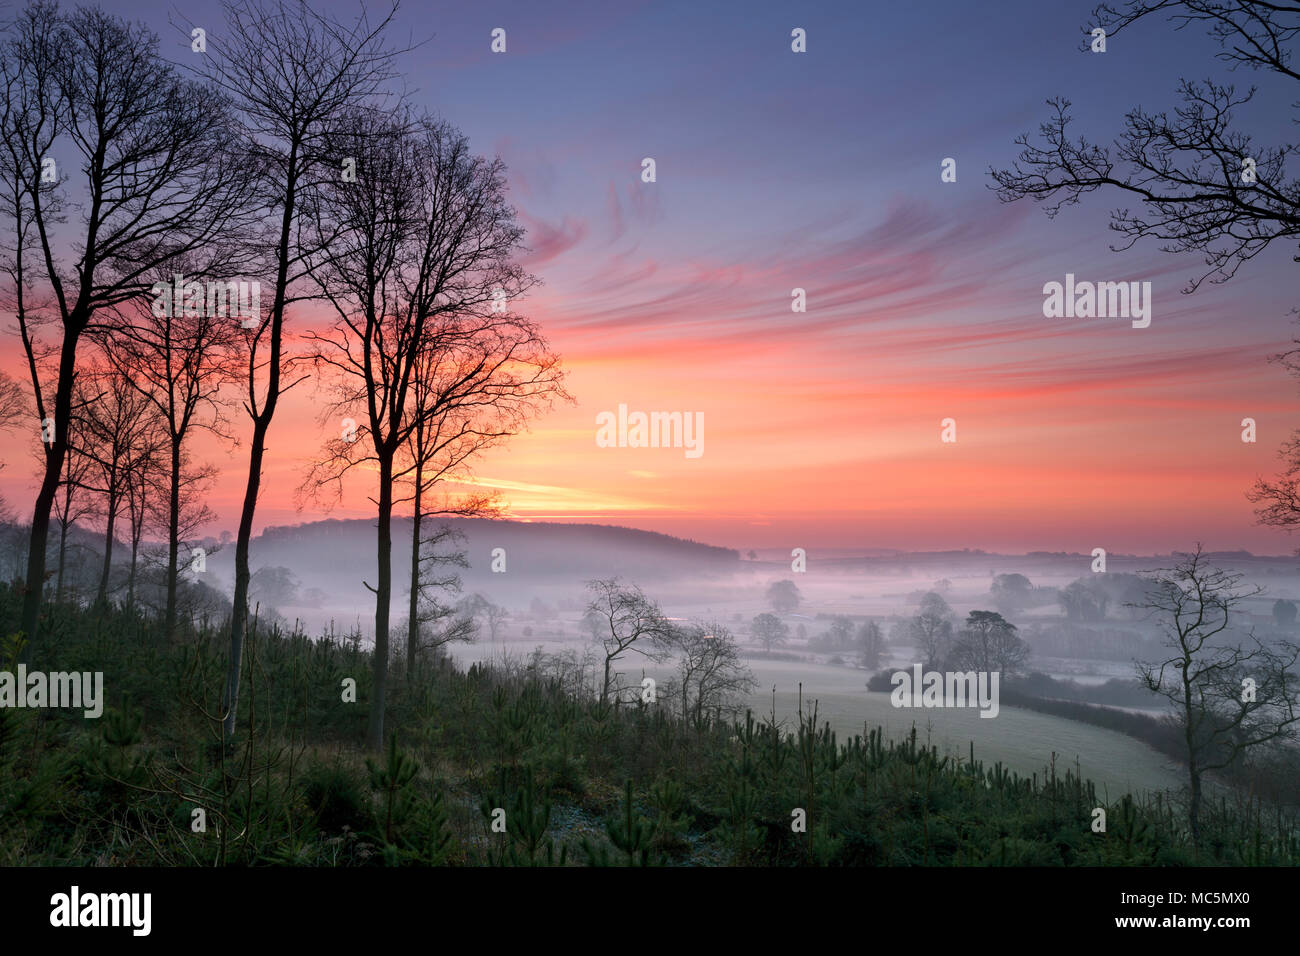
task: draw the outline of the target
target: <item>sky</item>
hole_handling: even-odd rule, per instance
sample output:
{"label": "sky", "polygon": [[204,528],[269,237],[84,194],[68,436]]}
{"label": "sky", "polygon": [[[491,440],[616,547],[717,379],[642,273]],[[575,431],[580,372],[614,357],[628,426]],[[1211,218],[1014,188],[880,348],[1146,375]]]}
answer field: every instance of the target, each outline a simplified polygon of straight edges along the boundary
{"label": "sky", "polygon": [[[1276,472],[1278,447],[1300,423],[1296,381],[1270,359],[1295,336],[1295,247],[1276,244],[1226,284],[1181,292],[1205,267],[1197,254],[1171,255],[1146,242],[1120,253],[1108,219],[1120,196],[1096,193],[1051,221],[1032,202],[999,203],[988,172],[1016,159],[1015,138],[1048,119],[1047,97],[1070,98],[1077,133],[1109,143],[1132,107],[1173,111],[1180,77],[1259,84],[1256,101],[1237,113],[1238,126],[1270,146],[1290,141],[1293,93],[1264,74],[1230,76],[1203,34],[1155,20],[1112,38],[1104,55],[1081,51],[1091,2],[971,4],[558,2],[407,3],[398,14],[394,38],[416,42],[400,70],[410,99],[463,129],[476,152],[501,156],[530,251],[521,262],[544,283],[515,308],[537,320],[563,361],[574,402],[540,416],[529,431],[474,464],[474,484],[501,493],[513,518],[621,524],[737,548],[871,548],[1161,552],[1193,546],[1285,554],[1300,543],[1257,523],[1245,494],[1257,476]],[[317,420],[324,397],[309,382],[287,395],[272,425],[257,527],[374,514],[366,479],[351,483],[339,502],[298,501],[293,489],[338,423]],[[1151,327],[1135,330],[1126,319],[1044,318],[1042,286],[1070,273],[1080,280],[1151,282]],[[619,408],[703,415],[703,449],[599,447],[596,416]],[[211,532],[236,528],[248,453],[204,438],[194,452],[220,469],[207,501],[218,515]],[[180,1],[169,9],[136,2],[103,5],[156,28],[170,57],[191,55],[167,20],[222,26],[218,5]],[[9,455],[0,490],[19,513],[30,507],[35,485],[26,457]],[[4,338],[4,365],[21,373],[17,335]],[[290,316],[295,335],[320,319],[307,307]],[[957,182],[940,182],[940,162],[956,159]],[[491,53],[491,30],[506,30],[506,53]],[[793,28],[806,30],[807,53],[791,52]],[[806,289],[807,312],[791,312],[793,288]],[[1244,417],[1256,419],[1257,442],[1241,441]],[[941,442],[941,421],[955,419],[957,441]],[[641,181],[644,157],[655,159],[656,182]],[[356,3],[319,3],[348,18]],[[248,421],[235,417],[235,432],[247,443]]]}

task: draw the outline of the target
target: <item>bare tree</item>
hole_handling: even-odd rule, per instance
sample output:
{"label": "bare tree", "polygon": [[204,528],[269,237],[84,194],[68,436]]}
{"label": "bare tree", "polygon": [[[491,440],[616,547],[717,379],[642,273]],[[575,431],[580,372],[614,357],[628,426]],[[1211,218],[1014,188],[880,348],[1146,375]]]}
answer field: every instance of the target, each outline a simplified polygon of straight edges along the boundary
{"label": "bare tree", "polygon": [[[227,102],[215,89],[183,79],[157,55],[157,38],[145,28],[87,6],[65,15],[55,3],[35,2],[18,15],[0,52],[0,178],[9,185],[0,196],[8,223],[4,267],[10,279],[39,419],[53,418],[53,440],[44,445],[45,465],[31,524],[22,629],[32,639],[38,627],[50,516],[66,453],[79,344],[102,310],[145,296],[149,275],[181,255],[202,254],[205,273],[222,274],[233,244],[226,241],[245,206],[246,161],[232,152]],[[61,229],[71,207],[64,190],[72,184],[81,199],[75,229]],[[58,353],[52,384],[38,372],[41,354]],[[71,153],[79,159],[58,167],[53,157]]]}
{"label": "bare tree", "polygon": [[444,599],[442,595],[460,592],[460,576],[454,569],[469,567],[466,553],[462,546],[464,535],[444,522],[427,532],[423,532],[418,521],[419,507],[417,502],[417,519],[413,524],[413,561],[407,637],[407,680],[414,678],[421,652],[437,650],[449,643],[472,641],[477,630],[473,615]]}
{"label": "bare tree", "polygon": [[[23,386],[4,371],[0,371],[0,431],[9,432],[25,425],[31,426],[30,409]],[[6,502],[0,496],[0,520],[7,521],[12,520],[12,514]],[[0,471],[5,466],[0,463]]]}
{"label": "bare tree", "polygon": [[613,665],[629,652],[639,654],[651,661],[661,662],[671,656],[674,629],[657,604],[644,595],[638,586],[624,586],[618,578],[591,580],[587,585],[592,597],[585,610],[600,621],[600,642],[604,650],[603,674],[600,701],[607,702],[612,691],[617,692],[617,675],[613,670]]}
{"label": "bare tree", "polygon": [[161,496],[167,473],[167,454],[170,443],[163,427],[156,417],[149,416],[146,420],[139,442],[129,448],[125,464],[126,486],[126,512],[129,528],[130,560],[126,584],[126,607],[134,610],[142,540],[156,513],[155,503]]}
{"label": "bare tree", "polygon": [[1190,790],[1187,819],[1194,844],[1200,845],[1204,774],[1229,767],[1251,749],[1274,741],[1295,740],[1300,726],[1295,700],[1298,677],[1291,671],[1300,655],[1300,645],[1281,641],[1265,645],[1250,633],[1243,639],[1232,634],[1230,620],[1242,601],[1261,592],[1263,588],[1241,589],[1242,576],[1208,565],[1198,542],[1195,552],[1182,556],[1174,567],[1155,570],[1155,585],[1138,607],[1157,617],[1168,656],[1159,662],[1138,664],[1137,674],[1144,687],[1172,703],[1186,750]]}
{"label": "bare tree", "polygon": [[[1260,476],[1246,496],[1253,503],[1257,504],[1256,515],[1259,524],[1281,528],[1289,533],[1300,527],[1300,430],[1296,430],[1280,449],[1279,456],[1284,462],[1284,468],[1276,478],[1268,479]],[[1293,374],[1300,375],[1300,349],[1293,349],[1281,356]]]}
{"label": "bare tree", "polygon": [[455,606],[458,614],[472,622],[477,630],[479,619],[487,626],[490,640],[496,642],[502,622],[510,615],[506,608],[491,601],[481,594],[475,593],[459,600]]}
{"label": "bare tree", "polygon": [[209,55],[202,62],[208,78],[235,101],[241,121],[240,147],[257,178],[254,206],[268,224],[253,247],[262,255],[262,272],[273,275],[270,304],[247,335],[247,389],[244,406],[252,422],[248,475],[235,546],[235,581],[229,658],[223,704],[225,737],[234,738],[248,612],[249,550],[268,434],[280,397],[301,380],[285,381],[292,367],[283,345],[286,310],[297,300],[307,261],[331,240],[310,230],[310,217],[303,214],[317,202],[316,190],[323,179],[338,179],[343,169],[324,164],[323,138],[343,112],[378,100],[393,72],[394,51],[383,38],[397,5],[373,21],[362,6],[353,24],[345,24],[300,2],[238,0],[225,4],[229,35],[209,38]]}
{"label": "bare tree", "polygon": [[789,635],[789,627],[775,615],[767,611],[754,617],[751,623],[751,632],[756,640],[762,644],[769,655],[775,647],[785,644]]}
{"label": "bare tree", "polygon": [[674,651],[680,655],[677,673],[683,719],[700,724],[709,713],[725,710],[730,713],[735,711],[738,699],[753,691],[758,686],[750,669],[742,663],[736,640],[727,627],[717,622],[700,622],[674,629],[672,643]]}
{"label": "bare tree", "polygon": [[[1277,456],[1285,463],[1282,471],[1275,479],[1258,478],[1246,498],[1257,505],[1256,514],[1259,524],[1280,528],[1290,534],[1300,527],[1300,429],[1292,431],[1292,436],[1282,444]],[[1273,360],[1283,365],[1292,376],[1300,378],[1300,339],[1294,339],[1293,345],[1298,346],[1274,356]]]}
{"label": "bare tree", "polygon": [[[188,487],[204,484],[210,470],[186,468],[188,443],[196,432],[205,431],[232,441],[224,414],[228,403],[222,394],[223,387],[235,379],[238,320],[211,305],[197,281],[190,290],[170,288],[165,284],[152,303],[132,302],[121,308],[110,333],[100,337],[100,345],[113,367],[152,408],[168,438],[168,478],[165,510],[168,551],[167,555],[164,633],[174,640],[177,617],[177,591],[183,535],[182,499]],[[194,519],[189,521],[190,531],[197,530]]]}
{"label": "bare tree", "polygon": [[[328,445],[327,458],[304,482],[305,490],[336,482],[362,462],[373,462],[377,470],[378,548],[374,673],[368,741],[372,749],[382,747],[392,584],[391,523],[402,452],[419,420],[438,422],[444,411],[470,407],[507,424],[493,431],[508,432],[557,392],[562,373],[535,324],[495,303],[524,294],[536,282],[514,262],[524,235],[505,200],[504,165],[471,155],[466,138],[445,122],[355,113],[335,132],[334,155],[356,159],[357,178],[326,189],[322,213],[336,237],[310,272],[337,317],[331,331],[307,334],[318,346],[313,356],[318,368],[330,373],[338,398],[330,410],[365,409],[355,442],[337,438]],[[420,405],[412,401],[424,354],[434,355],[437,400]]]}
{"label": "bare tree", "polygon": [[130,470],[137,462],[143,445],[149,441],[156,426],[152,408],[121,371],[110,368],[88,369],[83,374],[82,388],[92,396],[80,403],[74,415],[75,433],[72,440],[93,464],[93,477],[87,477],[88,489],[98,496],[99,503],[95,513],[105,522],[103,560],[96,595],[96,603],[106,602],[119,517],[127,507]]}
{"label": "bare tree", "polygon": [[938,592],[930,591],[922,599],[919,613],[907,623],[907,633],[923,656],[923,663],[928,667],[938,667],[949,654],[954,640],[952,610],[945,599]]}
{"label": "bare tree", "polygon": [[[95,513],[95,503],[88,483],[92,477],[95,466],[94,458],[86,454],[76,435],[69,435],[67,453],[64,457],[63,474],[58,487],[53,510],[59,529],[57,552],[55,601],[63,599],[68,550],[68,532],[79,522]],[[74,400],[71,410],[73,421],[89,399],[78,391],[74,392]]]}
{"label": "bare tree", "polygon": [[[1016,140],[1024,149],[1012,169],[991,172],[1003,201],[1029,197],[1046,202],[1049,217],[1093,191],[1108,187],[1140,204],[1137,209],[1119,209],[1112,215],[1112,228],[1127,238],[1119,248],[1126,249],[1145,237],[1163,241],[1166,252],[1200,251],[1210,269],[1190,282],[1189,292],[1205,281],[1223,282],[1275,240],[1300,235],[1300,185],[1285,176],[1285,162],[1298,148],[1292,143],[1270,146],[1254,144],[1249,134],[1232,129],[1232,111],[1253,99],[1254,87],[1239,95],[1231,85],[1182,81],[1179,90],[1183,103],[1172,115],[1135,108],[1126,115],[1125,128],[1112,149],[1069,137],[1069,100],[1049,99],[1054,116],[1040,127],[1041,145],[1032,145],[1027,134]],[[1220,44],[1219,60],[1291,81],[1300,80],[1291,62],[1300,21],[1300,6],[1263,0],[1133,0],[1125,4],[1097,6],[1091,26],[1104,29],[1109,42],[1138,22],[1164,16],[1179,28],[1198,23]]]}
{"label": "bare tree", "polygon": [[30,409],[22,385],[5,372],[0,371],[0,431],[10,431],[24,424],[30,424]]}
{"label": "bare tree", "polygon": [[[476,404],[454,396],[456,381],[443,366],[443,357],[431,346],[418,354],[412,382],[410,415],[413,422],[405,451],[410,457],[408,466],[396,470],[411,482],[412,531],[407,644],[408,674],[414,674],[416,657],[423,641],[420,628],[427,616],[439,621],[451,615],[451,606],[436,596],[438,590],[459,591],[459,576],[435,576],[431,581],[423,577],[426,567],[453,564],[468,567],[463,550],[445,553],[438,546],[459,536],[446,524],[439,525],[427,542],[423,530],[426,517],[494,517],[502,511],[497,496],[490,494],[463,495],[454,499],[444,494],[440,504],[431,507],[429,499],[439,485],[450,480],[462,481],[471,475],[469,462],[484,450],[512,434],[519,420],[499,419],[500,425],[485,427],[484,416]],[[472,627],[453,628],[455,637],[435,640],[436,645],[472,637]],[[422,599],[427,603],[428,615],[421,611]]]}
{"label": "bare tree", "polygon": [[488,601],[483,608],[482,612],[488,624],[491,640],[496,642],[500,628],[509,616],[509,610],[501,605]]}

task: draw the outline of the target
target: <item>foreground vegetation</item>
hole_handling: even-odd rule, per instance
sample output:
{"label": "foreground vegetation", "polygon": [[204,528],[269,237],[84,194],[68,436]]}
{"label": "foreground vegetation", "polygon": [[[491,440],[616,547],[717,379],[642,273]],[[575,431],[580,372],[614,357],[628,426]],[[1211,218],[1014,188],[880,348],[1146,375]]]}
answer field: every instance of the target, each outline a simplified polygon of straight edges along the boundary
{"label": "foreground vegetation", "polygon": [[[7,865],[1064,865],[1293,865],[1300,861],[1300,832],[1294,814],[1243,798],[1207,807],[1200,852],[1192,849],[1178,808],[1162,797],[1102,802],[1093,786],[1070,768],[1050,766],[1027,779],[976,759],[953,760],[916,739],[887,743],[879,731],[841,741],[808,705],[792,727],[758,719],[681,721],[656,705],[603,703],[577,686],[579,677],[555,659],[458,672],[446,659],[418,663],[414,674],[395,664],[388,706],[389,746],[376,758],[363,751],[371,660],[357,640],[317,639],[258,627],[252,631],[236,740],[223,742],[219,707],[226,659],[221,622],[203,623],[169,643],[155,621],[115,608],[48,607],[39,645],[27,649],[29,671],[103,671],[108,706],[98,721],[73,710],[0,709],[0,864]],[[0,592],[5,633],[14,633],[22,598],[6,586]],[[3,669],[12,669],[22,641],[11,636],[3,650]],[[1106,809],[1106,832],[1092,831],[1096,807]],[[343,701],[347,679],[356,680],[356,703]]]}

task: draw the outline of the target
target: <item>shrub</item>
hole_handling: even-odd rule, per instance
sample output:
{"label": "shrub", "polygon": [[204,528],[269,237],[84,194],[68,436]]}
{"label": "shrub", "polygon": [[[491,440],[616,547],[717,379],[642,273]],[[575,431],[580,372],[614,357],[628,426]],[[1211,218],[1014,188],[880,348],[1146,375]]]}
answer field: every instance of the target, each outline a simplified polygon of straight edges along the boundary
{"label": "shrub", "polygon": [[340,761],[326,762],[315,761],[308,765],[303,778],[303,797],[314,814],[319,828],[328,833],[339,833],[346,827],[356,831],[367,829],[371,822],[368,799],[359,779]]}

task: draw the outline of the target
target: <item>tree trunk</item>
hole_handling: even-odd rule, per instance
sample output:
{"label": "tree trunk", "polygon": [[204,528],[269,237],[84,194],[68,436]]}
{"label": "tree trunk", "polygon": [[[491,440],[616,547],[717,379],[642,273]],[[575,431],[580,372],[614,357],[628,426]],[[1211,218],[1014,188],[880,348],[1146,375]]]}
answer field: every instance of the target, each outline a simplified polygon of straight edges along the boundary
{"label": "tree trunk", "polygon": [[78,309],[65,325],[53,414],[55,429],[45,460],[45,470],[35,503],[29,539],[28,561],[22,617],[22,629],[28,640],[28,648],[37,640],[46,566],[46,552],[52,508],[67,450],[65,433],[71,418],[71,401],[77,340],[85,320]]}
{"label": "tree trunk", "polygon": [[98,604],[106,604],[108,586],[111,569],[112,554],[114,542],[115,519],[118,507],[117,497],[116,493],[109,493],[107,508],[107,523],[104,548],[104,558],[96,600]]}
{"label": "tree trunk", "polygon": [[1186,633],[1180,633],[1179,641],[1183,649],[1183,658],[1181,672],[1183,695],[1184,733],[1187,750],[1190,785],[1190,798],[1188,812],[1190,831],[1194,848],[1199,849],[1200,825],[1199,816],[1201,801],[1201,772],[1198,766],[1194,726],[1193,684],[1188,675],[1192,662],[1191,655],[1188,649],[1188,638]]}
{"label": "tree trunk", "polygon": [[[55,598],[56,602],[62,601],[66,553],[67,523],[66,516],[60,523],[60,528]],[[65,498],[65,510],[69,503],[70,495]]]}
{"label": "tree trunk", "polygon": [[254,434],[250,454],[250,468],[235,550],[235,584],[231,622],[231,648],[226,681],[226,688],[223,700],[225,738],[228,742],[234,737],[242,664],[242,652],[248,617],[248,595],[251,576],[249,568],[249,546],[260,481],[261,466],[265,447],[265,438],[270,416],[266,415],[255,420]]}
{"label": "tree trunk", "polygon": [[169,492],[168,560],[167,589],[164,632],[169,643],[174,641],[177,611],[178,562],[180,507],[180,470],[181,462],[179,441],[173,438],[171,450],[171,476]]}
{"label": "tree trunk", "polygon": [[51,512],[61,470],[61,448],[56,463],[54,454],[47,454],[47,467],[36,499],[29,539],[29,548],[23,608],[22,628],[30,643],[36,637],[45,576],[46,556]]}
{"label": "tree trunk", "polygon": [[[288,279],[290,241],[296,205],[296,173],[299,144],[296,139],[291,143],[288,157],[285,198],[278,245],[275,295],[270,317],[270,357],[266,403],[260,415],[253,414],[254,430],[250,455],[250,465],[235,552],[235,583],[231,621],[231,647],[223,702],[225,738],[228,742],[234,736],[242,662],[242,654],[248,614],[247,604],[251,575],[249,565],[249,547],[260,482],[266,435],[278,402],[280,377],[282,323]],[[250,389],[254,372],[250,364]]]}
{"label": "tree trunk", "polygon": [[62,489],[64,497],[59,539],[55,597],[55,601],[60,602],[63,596],[66,560],[68,522],[72,507],[74,490],[71,472],[72,459],[65,455],[65,464],[67,468]]}
{"label": "tree trunk", "polygon": [[415,672],[419,637],[418,612],[420,580],[421,515],[422,465],[418,460],[419,453],[417,450],[417,459],[413,513],[413,530],[407,648],[407,681],[413,681]]}
{"label": "tree trunk", "polygon": [[127,610],[134,610],[134,595],[137,572],[140,534],[133,530],[130,568],[128,577],[127,600]]}
{"label": "tree trunk", "polygon": [[378,518],[378,577],[376,589],[375,644],[373,659],[373,683],[367,743],[371,750],[378,751],[383,748],[389,644],[389,627],[391,580],[392,453],[380,452]]}

